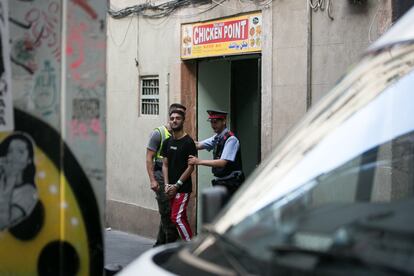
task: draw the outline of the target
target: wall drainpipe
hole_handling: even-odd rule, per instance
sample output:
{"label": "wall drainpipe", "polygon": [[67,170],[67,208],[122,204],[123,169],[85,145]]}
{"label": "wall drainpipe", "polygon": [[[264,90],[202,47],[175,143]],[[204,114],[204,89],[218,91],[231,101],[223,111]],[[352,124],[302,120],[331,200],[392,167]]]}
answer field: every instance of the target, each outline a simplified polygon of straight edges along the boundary
{"label": "wall drainpipe", "polygon": [[307,112],[310,108],[312,104],[312,9],[309,0],[307,0],[307,31],[307,85],[306,106],[306,110]]}

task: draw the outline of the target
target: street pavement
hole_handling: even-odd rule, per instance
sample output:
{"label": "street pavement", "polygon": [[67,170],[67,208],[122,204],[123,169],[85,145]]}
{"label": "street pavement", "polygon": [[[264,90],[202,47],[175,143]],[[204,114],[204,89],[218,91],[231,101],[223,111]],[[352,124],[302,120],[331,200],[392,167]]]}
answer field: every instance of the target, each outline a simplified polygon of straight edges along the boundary
{"label": "street pavement", "polygon": [[152,247],[155,242],[155,240],[140,236],[108,228],[105,231],[105,268],[112,270],[118,270],[122,267],[123,268],[143,253]]}

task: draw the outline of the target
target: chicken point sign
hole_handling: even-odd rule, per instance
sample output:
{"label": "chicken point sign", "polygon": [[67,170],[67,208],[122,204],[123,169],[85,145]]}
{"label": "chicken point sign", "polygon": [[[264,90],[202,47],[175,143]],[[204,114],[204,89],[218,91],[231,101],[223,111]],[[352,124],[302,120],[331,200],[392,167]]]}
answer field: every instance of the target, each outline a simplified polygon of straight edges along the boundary
{"label": "chicken point sign", "polygon": [[188,59],[227,55],[235,55],[259,52],[261,51],[262,37],[262,20],[261,13],[252,13],[229,18],[221,19],[199,23],[185,24],[181,25],[181,59]]}

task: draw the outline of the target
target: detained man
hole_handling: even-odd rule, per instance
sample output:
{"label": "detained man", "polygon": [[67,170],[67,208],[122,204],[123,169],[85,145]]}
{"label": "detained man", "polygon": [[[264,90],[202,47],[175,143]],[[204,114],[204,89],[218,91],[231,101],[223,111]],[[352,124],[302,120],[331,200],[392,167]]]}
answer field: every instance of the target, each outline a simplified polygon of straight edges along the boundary
{"label": "detained man", "polygon": [[[157,238],[154,246],[174,242],[178,239],[178,233],[175,226],[170,219],[170,201],[165,191],[164,181],[162,171],[162,154],[161,156],[163,142],[171,136],[171,127],[168,123],[154,129],[150,136],[150,138],[147,146],[146,159],[146,164],[147,172],[150,182],[150,188],[155,192],[158,205],[158,209],[160,216],[160,221]],[[185,112],[186,110],[185,106],[177,103],[172,103],[169,108],[169,112],[175,109],[179,109]]]}
{"label": "detained man", "polygon": [[163,165],[162,169],[165,183],[165,190],[170,198],[171,214],[171,221],[175,224],[182,239],[186,241],[190,241],[193,235],[189,223],[187,215],[187,208],[192,190],[192,184],[191,175],[194,170],[194,166],[187,163],[188,158],[197,154],[196,146],[194,141],[188,134],[184,132],[185,113],[180,110],[172,110],[170,113],[169,122],[172,132],[172,136],[166,140],[164,142],[162,147]]}

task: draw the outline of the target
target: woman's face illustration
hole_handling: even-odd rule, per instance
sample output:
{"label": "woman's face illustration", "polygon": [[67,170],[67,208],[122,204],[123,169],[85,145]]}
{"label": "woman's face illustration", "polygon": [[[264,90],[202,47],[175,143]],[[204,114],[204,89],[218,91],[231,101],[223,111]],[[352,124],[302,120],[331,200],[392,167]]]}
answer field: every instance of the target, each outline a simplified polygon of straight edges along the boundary
{"label": "woman's face illustration", "polygon": [[13,169],[17,171],[23,171],[26,167],[31,161],[29,156],[29,152],[27,146],[27,145],[24,141],[17,139],[16,139],[12,141],[11,142],[8,149],[6,159],[9,164],[12,164]]}

